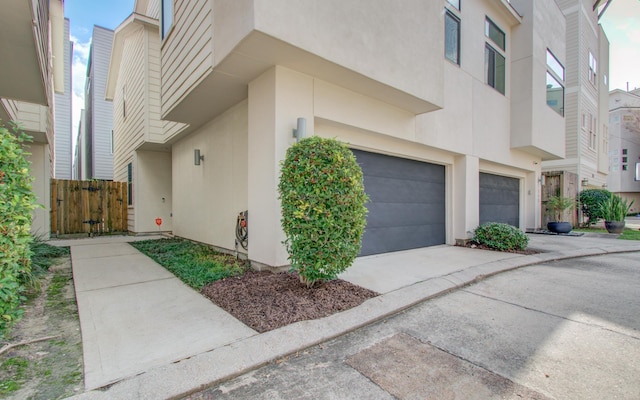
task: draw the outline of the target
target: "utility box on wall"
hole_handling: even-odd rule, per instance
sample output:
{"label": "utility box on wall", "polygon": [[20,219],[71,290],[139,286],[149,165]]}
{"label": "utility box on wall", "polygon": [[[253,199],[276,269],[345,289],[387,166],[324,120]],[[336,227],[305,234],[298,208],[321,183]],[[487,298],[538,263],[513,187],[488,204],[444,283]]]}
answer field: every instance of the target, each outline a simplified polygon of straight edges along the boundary
{"label": "utility box on wall", "polygon": [[578,226],[578,211],[577,199],[579,188],[578,175],[567,171],[552,171],[550,172],[542,172],[545,178],[542,190],[541,206],[542,208],[542,226],[546,226],[546,224],[552,220],[552,216],[547,210],[546,205],[550,197],[559,195],[565,197],[571,198],[576,200],[576,206],[572,209],[567,211],[565,214],[566,221],[570,222],[574,228]]}

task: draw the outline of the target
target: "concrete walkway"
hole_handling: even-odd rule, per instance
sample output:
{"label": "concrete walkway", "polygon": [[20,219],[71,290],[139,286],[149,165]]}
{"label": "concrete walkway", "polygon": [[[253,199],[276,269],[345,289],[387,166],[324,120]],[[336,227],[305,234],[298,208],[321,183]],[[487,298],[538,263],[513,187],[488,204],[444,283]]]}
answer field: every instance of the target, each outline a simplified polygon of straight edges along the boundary
{"label": "concrete walkway", "polygon": [[530,247],[547,252],[527,256],[448,246],[441,246],[359,258],[341,278],[382,294],[350,310],[317,320],[299,322],[262,334],[256,333],[181,283],[148,258],[122,242],[141,238],[96,238],[73,242],[71,249],[85,355],[85,386],[90,389],[117,382],[106,390],[91,390],[73,398],[80,399],[154,399],[177,398],[231,378],[277,359],[341,335],[391,315],[418,303],[494,274],[519,267],[555,260],[591,255],[633,251],[640,251],[640,242],[604,238],[531,235]]}

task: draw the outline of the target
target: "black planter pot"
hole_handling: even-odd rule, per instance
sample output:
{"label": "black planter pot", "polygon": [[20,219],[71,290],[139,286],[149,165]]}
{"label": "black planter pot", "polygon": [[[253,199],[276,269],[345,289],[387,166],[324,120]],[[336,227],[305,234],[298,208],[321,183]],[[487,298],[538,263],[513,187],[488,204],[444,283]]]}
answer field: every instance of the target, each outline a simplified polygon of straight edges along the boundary
{"label": "black planter pot", "polygon": [[625,221],[605,221],[605,227],[608,232],[617,234],[621,233],[624,229],[625,225]]}
{"label": "black planter pot", "polygon": [[552,232],[557,233],[568,233],[572,230],[572,226],[570,222],[566,222],[562,221],[564,222],[548,222],[547,225],[547,229]]}

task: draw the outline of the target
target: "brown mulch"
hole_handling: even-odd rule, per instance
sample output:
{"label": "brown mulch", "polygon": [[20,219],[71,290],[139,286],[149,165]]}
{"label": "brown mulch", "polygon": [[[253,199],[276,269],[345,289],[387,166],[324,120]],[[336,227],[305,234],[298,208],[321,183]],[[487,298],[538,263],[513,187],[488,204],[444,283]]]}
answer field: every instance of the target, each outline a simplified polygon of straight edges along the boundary
{"label": "brown mulch", "polygon": [[201,289],[201,293],[216,304],[253,329],[261,333],[275,329],[299,321],[317,319],[352,308],[377,295],[377,293],[342,280],[333,280],[311,288],[301,283],[296,273],[278,273],[250,271],[241,276],[228,278],[214,282]]}

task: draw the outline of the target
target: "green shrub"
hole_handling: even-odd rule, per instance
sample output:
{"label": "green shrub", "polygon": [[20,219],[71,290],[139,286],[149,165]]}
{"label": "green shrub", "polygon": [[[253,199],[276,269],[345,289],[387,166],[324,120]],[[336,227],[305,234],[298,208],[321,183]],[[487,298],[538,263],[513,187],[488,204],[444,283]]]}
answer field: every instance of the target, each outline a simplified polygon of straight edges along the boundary
{"label": "green shrub", "polygon": [[599,219],[603,219],[602,210],[602,204],[610,198],[611,192],[605,189],[587,189],[579,193],[579,200],[583,214],[588,217],[587,225],[595,224]]}
{"label": "green shrub", "polygon": [[609,198],[600,204],[600,214],[604,220],[608,222],[615,221],[624,221],[630,209],[634,202],[633,200],[629,203],[618,195],[614,194],[610,194]]}
{"label": "green shrub", "polygon": [[493,249],[502,251],[523,250],[527,247],[529,238],[520,230],[514,226],[502,223],[494,223],[490,222],[481,225],[475,230],[475,234],[472,240],[482,245],[485,245]]}
{"label": "green shrub", "polygon": [[26,157],[28,153],[23,150],[23,144],[31,140],[28,136],[12,127],[12,132],[0,125],[0,337],[22,315],[22,311],[19,307],[24,298],[24,283],[30,276],[30,244],[32,240],[30,233],[32,217],[32,212],[36,207],[36,199],[32,189],[32,183],[33,179],[29,172],[30,164]]}
{"label": "green shrub", "polygon": [[285,242],[292,268],[297,271],[302,282],[311,288],[316,282],[334,279],[351,265],[360,251],[362,235],[365,227],[367,210],[365,204],[368,198],[364,191],[362,171],[353,154],[346,145],[336,140],[311,137],[302,140],[288,149],[282,165],[280,180],[278,187],[282,210],[282,226],[287,238]]}

